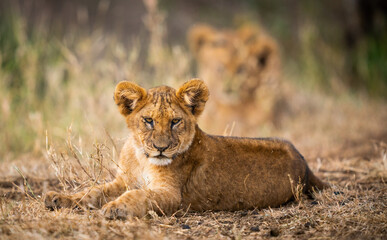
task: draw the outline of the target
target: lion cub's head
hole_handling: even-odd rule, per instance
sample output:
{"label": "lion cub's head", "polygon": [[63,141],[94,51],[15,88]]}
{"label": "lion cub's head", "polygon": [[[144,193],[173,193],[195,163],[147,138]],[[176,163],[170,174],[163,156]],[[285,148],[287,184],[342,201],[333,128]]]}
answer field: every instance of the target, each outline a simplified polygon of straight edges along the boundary
{"label": "lion cub's head", "polygon": [[188,35],[188,40],[191,51],[197,60],[200,76],[206,79],[208,85],[216,99],[245,102],[253,98],[257,90],[263,85],[270,84],[277,79],[276,75],[279,70],[279,53],[276,41],[260,28],[256,26],[247,25],[235,30],[218,30],[206,25],[196,25],[189,30]]}
{"label": "lion cub's head", "polygon": [[209,96],[209,91],[203,81],[197,79],[193,79],[182,85],[177,91],[171,87],[163,86],[150,89],[147,91],[143,88],[132,82],[123,81],[118,84],[115,89],[114,98],[120,112],[126,119],[127,124],[131,132],[137,152],[135,152],[150,161],[150,163],[157,165],[168,165],[173,161],[174,157],[188,149],[191,144],[195,134],[195,129],[197,118],[204,109],[205,104]]}

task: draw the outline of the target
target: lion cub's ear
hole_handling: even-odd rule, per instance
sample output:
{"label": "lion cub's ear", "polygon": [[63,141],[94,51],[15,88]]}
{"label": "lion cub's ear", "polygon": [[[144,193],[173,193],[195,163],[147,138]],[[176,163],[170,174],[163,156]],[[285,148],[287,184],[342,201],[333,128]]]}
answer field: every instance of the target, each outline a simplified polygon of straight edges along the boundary
{"label": "lion cub's ear", "polygon": [[188,31],[187,37],[190,49],[192,53],[196,55],[200,49],[203,45],[215,31],[214,29],[206,25],[202,24],[198,25],[196,25],[190,28],[189,33]]}
{"label": "lion cub's ear", "polygon": [[274,61],[275,58],[278,53],[278,51],[275,40],[274,40],[269,37],[265,36],[261,36],[254,44],[251,44],[250,50],[251,54],[255,55],[257,62],[258,66],[263,69],[267,68],[269,63]]}
{"label": "lion cub's ear", "polygon": [[126,116],[133,112],[133,110],[137,107],[139,102],[144,99],[146,98],[147,93],[145,89],[132,82],[124,81],[118,83],[115,90],[114,97],[115,102],[118,106],[119,110],[122,115]]}
{"label": "lion cub's ear", "polygon": [[249,44],[255,42],[257,39],[259,35],[263,34],[258,25],[244,24],[246,25],[241,26],[236,32],[238,36],[245,44]]}
{"label": "lion cub's ear", "polygon": [[188,107],[194,116],[197,117],[201,114],[204,109],[205,104],[207,101],[209,97],[209,92],[207,87],[203,81],[199,79],[193,79],[183,84],[179,89],[176,94],[177,98],[181,100],[185,105],[187,107]]}

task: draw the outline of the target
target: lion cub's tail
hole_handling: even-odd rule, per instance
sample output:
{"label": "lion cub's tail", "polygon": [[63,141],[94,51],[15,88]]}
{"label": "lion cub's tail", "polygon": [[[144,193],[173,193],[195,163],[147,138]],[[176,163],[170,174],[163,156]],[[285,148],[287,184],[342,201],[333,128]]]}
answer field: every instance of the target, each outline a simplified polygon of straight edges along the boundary
{"label": "lion cub's tail", "polygon": [[307,169],[307,177],[306,186],[306,190],[308,193],[312,193],[315,191],[326,189],[330,187],[328,184],[322,181],[316,176],[314,174],[309,168],[308,166]]}

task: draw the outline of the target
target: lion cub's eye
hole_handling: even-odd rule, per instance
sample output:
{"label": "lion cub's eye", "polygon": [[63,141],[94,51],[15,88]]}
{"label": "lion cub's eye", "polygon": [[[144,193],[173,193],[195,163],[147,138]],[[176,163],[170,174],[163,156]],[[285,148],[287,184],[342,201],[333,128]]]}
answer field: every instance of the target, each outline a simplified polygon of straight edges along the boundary
{"label": "lion cub's eye", "polygon": [[178,119],[176,118],[172,120],[171,123],[171,127],[172,127],[178,124],[181,120],[182,119]]}
{"label": "lion cub's eye", "polygon": [[144,118],[144,121],[147,123],[152,125],[153,123],[153,119],[151,118]]}

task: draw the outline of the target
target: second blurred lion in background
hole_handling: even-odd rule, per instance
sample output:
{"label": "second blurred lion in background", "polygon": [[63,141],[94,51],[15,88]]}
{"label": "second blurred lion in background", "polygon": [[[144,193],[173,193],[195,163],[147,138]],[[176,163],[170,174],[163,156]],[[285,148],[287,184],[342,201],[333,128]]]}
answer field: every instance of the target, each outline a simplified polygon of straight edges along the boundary
{"label": "second blurred lion in background", "polygon": [[235,30],[219,30],[207,25],[199,24],[191,27],[187,36],[190,49],[197,63],[197,76],[203,79],[208,85],[212,95],[212,101],[208,103],[209,112],[203,116],[201,124],[206,128],[211,130],[216,134],[230,134],[233,128],[232,134],[248,136],[256,136],[256,127],[264,123],[277,125],[277,114],[282,103],[282,98],[280,76],[281,61],[278,46],[275,40],[260,27],[255,25],[245,25]]}

